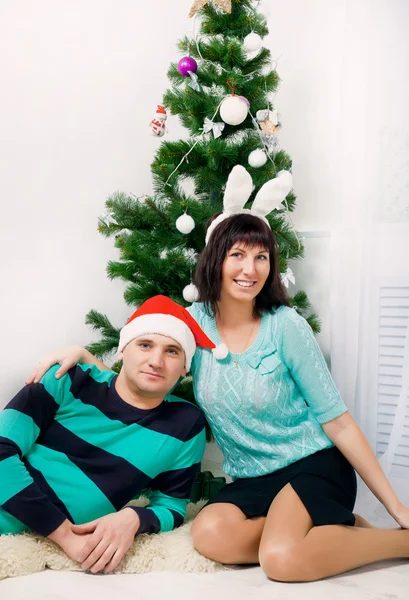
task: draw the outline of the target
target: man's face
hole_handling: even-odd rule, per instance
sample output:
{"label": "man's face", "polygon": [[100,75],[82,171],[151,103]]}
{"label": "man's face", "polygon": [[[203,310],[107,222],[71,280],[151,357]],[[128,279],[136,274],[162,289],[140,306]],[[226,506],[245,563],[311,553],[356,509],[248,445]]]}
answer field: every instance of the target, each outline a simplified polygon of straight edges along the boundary
{"label": "man's face", "polygon": [[130,341],[119,356],[123,361],[123,368],[126,382],[133,391],[147,397],[165,396],[176,384],[180,377],[186,375],[185,360],[185,354],[180,344],[173,339],[159,334],[147,334]]}

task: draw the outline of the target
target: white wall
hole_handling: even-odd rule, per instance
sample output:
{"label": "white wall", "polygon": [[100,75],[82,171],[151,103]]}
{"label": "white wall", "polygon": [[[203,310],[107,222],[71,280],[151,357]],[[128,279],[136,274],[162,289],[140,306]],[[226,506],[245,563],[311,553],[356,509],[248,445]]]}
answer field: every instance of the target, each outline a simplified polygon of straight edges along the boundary
{"label": "white wall", "polygon": [[[122,284],[108,281],[104,272],[108,259],[116,256],[112,241],[103,239],[96,230],[98,216],[103,213],[105,197],[117,189],[140,195],[151,191],[150,163],[159,141],[150,136],[147,125],[168,84],[166,73],[170,61],[179,59],[175,41],[193,29],[187,13],[193,0],[142,2],[131,0],[21,0],[12,3],[0,0],[0,71],[2,75],[0,157],[1,219],[0,223],[1,327],[0,363],[4,370],[0,385],[0,407],[19,388],[37,360],[48,350],[70,343],[87,343],[93,336],[84,323],[84,316],[91,306],[107,313],[115,324],[122,325],[129,311],[121,298]],[[283,117],[282,146],[292,155],[295,187],[299,200],[294,222],[299,231],[330,232],[334,217],[334,181],[339,181],[337,160],[342,98],[341,70],[349,37],[358,33],[344,28],[348,0],[288,0],[282,4],[271,0],[270,35],[266,41],[278,63],[282,84],[275,102]],[[325,325],[320,341],[327,354],[329,346],[329,263],[328,238],[306,238],[306,260],[295,267],[297,285],[306,287]],[[175,118],[168,119],[170,140],[185,134]],[[398,0],[389,3],[392,11]]]}

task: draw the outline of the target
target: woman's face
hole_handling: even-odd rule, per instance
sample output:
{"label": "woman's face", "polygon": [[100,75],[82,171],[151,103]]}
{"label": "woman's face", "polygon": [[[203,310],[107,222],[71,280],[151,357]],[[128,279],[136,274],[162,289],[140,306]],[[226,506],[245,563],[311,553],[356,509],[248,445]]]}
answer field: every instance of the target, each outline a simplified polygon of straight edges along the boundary
{"label": "woman's face", "polygon": [[221,299],[230,297],[242,301],[253,301],[262,289],[266,281],[270,271],[269,251],[262,247],[257,247],[249,248],[239,241],[237,241],[228,252],[222,266],[222,274]]}

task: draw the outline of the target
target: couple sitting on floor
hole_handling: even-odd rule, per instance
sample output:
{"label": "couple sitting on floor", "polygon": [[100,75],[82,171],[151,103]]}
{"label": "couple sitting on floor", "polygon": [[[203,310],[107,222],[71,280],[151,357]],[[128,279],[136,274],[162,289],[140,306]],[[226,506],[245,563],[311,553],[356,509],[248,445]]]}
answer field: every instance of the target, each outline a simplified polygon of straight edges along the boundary
{"label": "couple sitting on floor", "polygon": [[[195,548],[206,557],[227,564],[260,564],[269,578],[282,581],[314,581],[383,559],[409,556],[409,508],[401,502],[385,476],[370,445],[340,397],[310,326],[291,304],[281,278],[277,243],[266,216],[290,191],[280,173],[261,187],[250,209],[243,209],[254,187],[244,167],[236,165],[229,176],[224,195],[224,213],[214,216],[206,232],[206,246],[198,258],[194,279],[200,300],[186,310],[161,295],[146,301],[121,331],[119,351],[124,364],[118,377],[86,350],[76,348],[46,357],[24,388],[0,414],[0,533],[15,533],[29,529],[50,537],[86,569],[109,572],[116,567],[138,533],[168,531],[182,523],[190,492],[205,446],[204,416],[224,457],[223,471],[233,479],[210,500],[193,522],[191,533]],[[356,496],[356,472],[402,528],[378,530],[353,512]],[[169,395],[179,380],[190,368],[198,407]],[[123,507],[145,487],[153,490],[148,507]]]}

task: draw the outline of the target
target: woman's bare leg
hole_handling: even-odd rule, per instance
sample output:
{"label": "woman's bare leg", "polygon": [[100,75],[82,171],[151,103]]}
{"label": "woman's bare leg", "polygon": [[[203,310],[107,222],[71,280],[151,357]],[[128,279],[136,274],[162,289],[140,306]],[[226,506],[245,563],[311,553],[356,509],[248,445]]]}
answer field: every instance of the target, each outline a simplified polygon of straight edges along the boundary
{"label": "woman's bare leg", "polygon": [[262,517],[251,519],[247,518],[237,506],[229,503],[215,503],[203,509],[195,519],[192,525],[191,532],[195,548],[203,555],[213,560],[227,564],[253,564],[258,562],[259,545],[266,518]]}
{"label": "woman's bare leg", "polygon": [[[201,554],[209,558],[225,564],[259,564],[259,546],[266,519],[263,517],[248,519],[238,507],[229,503],[217,503],[204,508],[196,518],[192,525],[191,533],[195,547]],[[369,522],[356,514],[356,527],[372,528]]]}
{"label": "woman's bare leg", "polygon": [[314,526],[308,512],[299,497],[290,484],[287,484],[276,497],[272,503],[266,519],[260,544],[259,561],[263,569],[270,578],[280,581],[312,581],[335,575],[382,559],[409,557],[409,530],[395,529],[381,529],[369,527],[353,527],[341,525]]}
{"label": "woman's bare leg", "polygon": [[355,527],[366,528],[377,528],[361,516],[354,513],[355,519]]}

